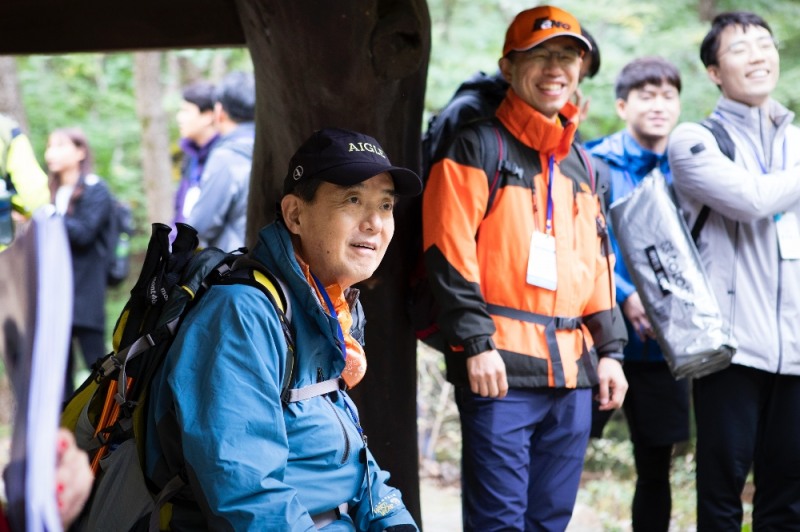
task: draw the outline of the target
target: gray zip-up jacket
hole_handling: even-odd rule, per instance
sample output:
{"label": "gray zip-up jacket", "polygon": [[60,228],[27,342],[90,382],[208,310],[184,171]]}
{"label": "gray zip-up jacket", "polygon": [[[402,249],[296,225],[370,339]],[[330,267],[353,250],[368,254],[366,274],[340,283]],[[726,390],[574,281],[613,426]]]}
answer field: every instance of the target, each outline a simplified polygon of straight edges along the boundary
{"label": "gray zip-up jacket", "polygon": [[200,181],[200,194],[186,221],[197,230],[202,245],[218,247],[224,251],[232,251],[245,245],[246,218],[254,139],[254,122],[245,122],[219,140],[209,156]]}
{"label": "gray zip-up jacket", "polygon": [[794,114],[773,99],[759,109],[721,97],[712,115],[725,126],[736,146],[734,162],[724,156],[711,132],[699,124],[685,123],[678,126],[671,134],[668,151],[677,196],[691,228],[703,205],[708,205],[711,211],[698,239],[698,249],[721,309],[738,343],[733,363],[775,373],[800,375],[800,260],[781,260],[775,220],[791,212],[800,223],[800,130],[791,124]]}

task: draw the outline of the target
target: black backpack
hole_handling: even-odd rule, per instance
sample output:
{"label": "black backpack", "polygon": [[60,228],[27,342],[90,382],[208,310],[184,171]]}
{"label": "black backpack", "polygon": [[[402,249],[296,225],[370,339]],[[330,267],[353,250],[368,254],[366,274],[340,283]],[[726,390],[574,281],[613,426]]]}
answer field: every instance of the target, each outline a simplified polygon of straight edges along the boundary
{"label": "black backpack", "polygon": [[294,336],[291,328],[289,302],[278,280],[259,262],[252,259],[242,250],[230,253],[214,248],[198,249],[197,232],[189,225],[177,223],[177,235],[171,247],[169,243],[170,226],[155,223],[140,275],[114,327],[112,352],[93,365],[92,373],[67,402],[62,411],[61,425],[73,431],[79,446],[88,452],[96,475],[93,493],[76,530],[157,530],[166,525],[170,511],[168,501],[186,485],[186,480],[177,474],[164,486],[155,486],[143,472],[148,388],[167,353],[183,320],[211,286],[221,284],[246,284],[261,290],[277,312],[288,350],[281,396],[285,404],[328,393],[340,387],[337,379],[300,388],[291,388],[294,366]]}
{"label": "black backpack", "polygon": [[509,85],[498,72],[491,76],[479,71],[474,74],[460,85],[447,103],[438,114],[431,117],[422,139],[422,174],[423,182],[427,181],[432,164],[441,159],[457,134],[462,128],[473,122],[494,116],[495,111],[504,98]]}
{"label": "black backpack", "polygon": [[120,284],[130,275],[130,243],[135,231],[133,220],[133,213],[130,205],[112,196],[112,205],[107,225],[105,229],[103,239],[106,245],[107,275],[107,285],[112,287]]}

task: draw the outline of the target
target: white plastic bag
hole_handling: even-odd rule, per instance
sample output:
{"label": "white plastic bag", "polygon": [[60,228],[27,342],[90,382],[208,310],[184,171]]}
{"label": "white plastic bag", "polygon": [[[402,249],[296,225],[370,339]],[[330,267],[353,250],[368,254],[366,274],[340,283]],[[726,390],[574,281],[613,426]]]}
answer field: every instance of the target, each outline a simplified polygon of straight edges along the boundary
{"label": "white plastic bag", "polygon": [[736,349],[736,343],[722,317],[720,310],[688,228],[673,201],[664,176],[656,169],[646,176],[632,192],[612,204],[609,211],[610,221],[625,264],[632,278],[671,371],[675,378],[703,376],[727,368]]}

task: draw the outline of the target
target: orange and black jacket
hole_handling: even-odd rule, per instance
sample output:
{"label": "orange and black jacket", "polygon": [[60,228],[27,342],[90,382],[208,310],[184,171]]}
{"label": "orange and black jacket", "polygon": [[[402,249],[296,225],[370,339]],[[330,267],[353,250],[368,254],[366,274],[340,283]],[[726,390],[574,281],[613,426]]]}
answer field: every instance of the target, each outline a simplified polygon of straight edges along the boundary
{"label": "orange and black jacket", "polygon": [[[597,383],[596,358],[621,352],[627,338],[614,325],[613,257],[606,256],[603,238],[605,223],[598,198],[594,192],[587,163],[573,143],[575,124],[569,121],[578,111],[571,103],[561,111],[563,121],[550,121],[526,104],[511,90],[496,112],[496,120],[477,123],[461,131],[443,158],[433,166],[423,197],[423,229],[425,265],[439,308],[438,322],[451,348],[447,356],[448,380],[458,385],[466,384],[466,358],[496,347],[505,362],[509,387],[589,388]],[[557,287],[555,292],[526,283],[526,276],[532,233],[545,231],[549,179],[552,179],[552,234],[556,240]],[[484,156],[486,142],[501,134],[506,158],[520,166],[524,172],[500,175],[496,184]],[[549,175],[549,157],[553,157],[553,175]]]}

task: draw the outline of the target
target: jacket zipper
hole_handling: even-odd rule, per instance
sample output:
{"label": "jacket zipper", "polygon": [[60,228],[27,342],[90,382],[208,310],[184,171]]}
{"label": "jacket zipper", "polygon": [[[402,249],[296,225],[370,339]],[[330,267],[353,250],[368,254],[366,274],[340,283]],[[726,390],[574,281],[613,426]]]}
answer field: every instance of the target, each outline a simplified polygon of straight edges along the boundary
{"label": "jacket zipper", "polygon": [[349,457],[350,451],[350,443],[349,438],[347,434],[345,426],[333,403],[330,398],[326,394],[325,398],[326,402],[330,407],[339,423],[345,443],[343,456],[340,465],[342,465],[346,463]]}
{"label": "jacket zipper", "polygon": [[[339,465],[342,465],[346,463],[349,457],[350,451],[350,443],[346,428],[335,406],[327,393],[324,397],[327,405],[329,405],[341,428],[344,441],[344,450],[342,459]],[[318,382],[324,381],[323,376],[322,369],[318,368],[317,372]]]}
{"label": "jacket zipper", "polygon": [[728,291],[731,297],[731,301],[729,315],[729,329],[728,333],[730,338],[734,336],[735,319],[737,300],[736,285],[738,262],[739,226],[740,228],[739,221],[735,222],[734,237],[734,255],[731,284]]}
{"label": "jacket zipper", "polygon": [[782,274],[783,272],[782,263],[779,250],[778,265],[778,284],[777,288],[776,319],[777,326],[778,356],[777,373],[780,373],[782,364],[783,347],[782,338],[781,313],[782,287]]}

